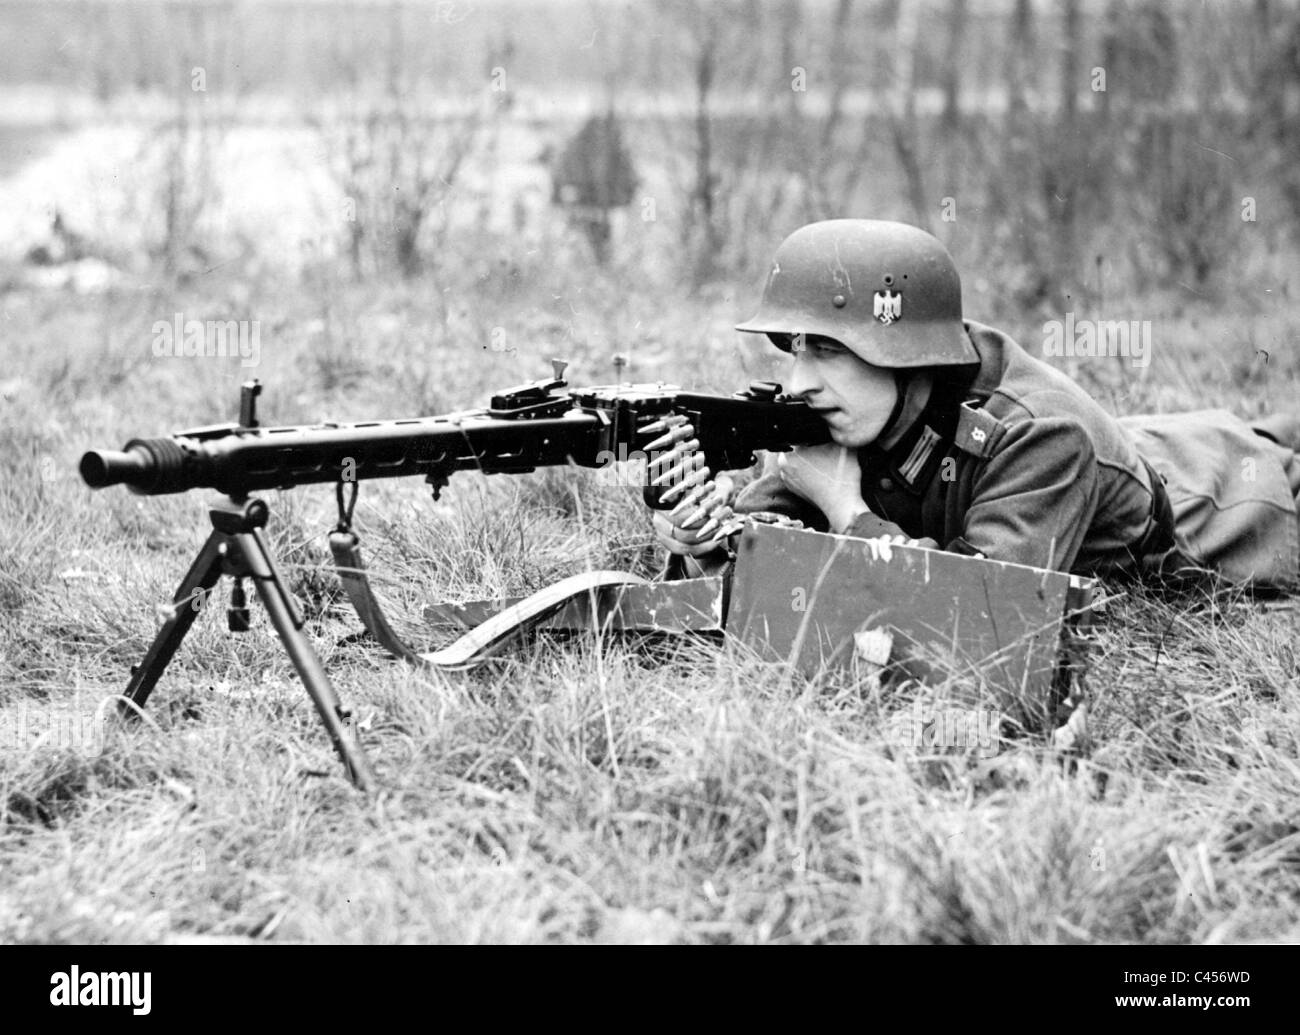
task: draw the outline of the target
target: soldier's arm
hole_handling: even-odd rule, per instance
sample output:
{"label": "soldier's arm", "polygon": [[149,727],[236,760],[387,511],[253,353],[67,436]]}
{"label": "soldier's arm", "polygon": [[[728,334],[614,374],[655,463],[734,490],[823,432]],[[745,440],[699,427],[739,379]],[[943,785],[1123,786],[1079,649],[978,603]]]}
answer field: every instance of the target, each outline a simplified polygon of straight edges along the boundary
{"label": "soldier's arm", "polygon": [[[764,473],[756,477],[752,476],[736,496],[731,508],[738,514],[768,512],[803,521],[806,527],[821,531],[827,531],[827,519],[818,509],[786,487],[775,472],[775,456],[768,456],[763,466]],[[690,577],[718,574],[726,564],[728,557],[726,550],[721,545],[716,550],[697,556],[682,555],[682,563],[685,573]],[[742,473],[738,479],[746,477]]]}
{"label": "soldier's arm", "polygon": [[[943,545],[931,539],[914,540],[918,545],[1034,566],[1068,571],[1073,565],[1096,510],[1097,476],[1095,452],[1086,431],[1072,419],[1046,418],[1025,421],[1008,429],[995,452],[975,474],[961,536]],[[826,518],[783,486],[774,474],[753,485],[746,510],[769,509],[799,517],[812,510],[818,521],[805,523],[822,531],[827,530]],[[907,536],[902,527],[869,511],[857,517],[842,533],[863,538]]]}
{"label": "soldier's arm", "polygon": [[843,529],[830,529],[827,517],[816,507],[787,487],[774,470],[776,456],[769,458],[772,469],[750,484],[740,495],[734,507],[737,513],[771,512],[802,521],[806,527],[822,532],[830,531],[861,538],[896,537],[926,548],[938,549],[939,544],[931,538],[913,539],[898,525],[868,511],[857,516]]}
{"label": "soldier's arm", "polygon": [[828,523],[824,514],[816,507],[787,487],[776,472],[776,454],[769,454],[765,461],[763,474],[752,481],[740,492],[732,508],[737,514],[767,512],[802,521],[805,527],[824,532],[828,530]]}
{"label": "soldier's arm", "polygon": [[936,550],[940,544],[930,538],[913,539],[898,525],[869,511],[860,515],[845,529],[843,534],[860,538],[901,537],[905,539],[911,544]]}
{"label": "soldier's arm", "polygon": [[1098,487],[1096,458],[1090,437],[1076,421],[1060,418],[1041,418],[1010,425],[995,454],[987,459],[974,478],[962,536],[944,547],[950,551],[984,555],[988,558],[1065,571],[1072,567],[1096,511]]}

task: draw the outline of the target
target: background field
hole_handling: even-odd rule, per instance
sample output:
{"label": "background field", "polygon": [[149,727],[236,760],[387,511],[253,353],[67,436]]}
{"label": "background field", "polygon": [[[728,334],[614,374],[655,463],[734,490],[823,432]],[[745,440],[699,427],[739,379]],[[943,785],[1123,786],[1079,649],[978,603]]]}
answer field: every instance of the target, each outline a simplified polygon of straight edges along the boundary
{"label": "background field", "polygon": [[[416,674],[363,643],[326,561],[333,494],[315,489],[273,496],[273,536],[328,670],[355,706],[386,794],[370,804],[351,791],[263,615],[243,638],[224,633],[223,600],[194,629],[138,728],[94,741],[84,720],[124,683],[206,529],[201,498],[91,494],[74,473],[82,450],[234,417],[240,380],[261,378],[263,419],[283,423],[436,413],[485,403],[490,390],[547,374],[549,356],[567,357],[575,385],[625,377],[728,390],[784,373],[779,353],[736,334],[777,242],[804,221],[841,214],[900,218],[926,225],[950,246],[963,272],[966,310],[1040,352],[1047,319],[1151,320],[1153,361],[1058,360],[1117,414],[1224,406],[1249,417],[1297,405],[1300,21],[1295,4],[969,3],[0,4],[0,601],[0,940],[19,941],[309,940],[313,941],[1160,942],[1295,940],[1300,928],[1300,691],[1295,610],[1239,598],[1172,601],[1120,593],[1099,627],[1090,685],[1094,749],[1075,766],[1024,740],[993,757],[918,754],[909,744],[911,705],[842,681],[795,682],[735,649],[694,644],[653,658],[614,642],[537,643],[474,675]],[[573,470],[509,479],[459,475],[437,504],[417,482],[363,486],[358,516],[379,583],[415,640],[440,642],[415,620],[424,602],[516,595],[590,567],[657,573],[662,562],[637,493]],[[261,360],[155,358],[152,326],[188,318],[260,322]]]}

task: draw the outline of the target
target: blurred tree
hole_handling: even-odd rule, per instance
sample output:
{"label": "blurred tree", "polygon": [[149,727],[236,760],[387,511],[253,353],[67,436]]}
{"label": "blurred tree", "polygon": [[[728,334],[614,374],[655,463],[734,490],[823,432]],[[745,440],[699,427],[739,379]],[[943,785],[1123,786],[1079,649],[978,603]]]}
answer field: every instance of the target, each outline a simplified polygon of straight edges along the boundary
{"label": "blurred tree", "polygon": [[[811,221],[843,214],[851,191],[853,166],[838,159],[844,154],[843,143],[850,133],[842,118],[845,96],[851,84],[857,55],[849,31],[853,0],[837,0],[828,35],[829,44],[824,74],[830,85],[826,113],[821,119],[820,131],[816,130],[817,117],[811,112],[794,109],[795,117],[791,124],[792,131],[801,143],[801,151],[817,155],[816,161],[799,161],[797,168],[804,185],[805,201],[805,218]],[[802,91],[790,90],[791,97],[806,96]],[[806,127],[816,131],[816,137],[802,132]]]}
{"label": "blurred tree", "polygon": [[[516,47],[512,33],[508,29],[500,41],[489,44],[486,66],[486,75],[489,80],[493,79],[499,69],[510,75],[514,70]],[[496,94],[498,108],[503,113],[508,113],[514,106],[516,91],[512,89],[503,89]]]}
{"label": "blurred tree", "polygon": [[704,233],[702,249],[697,253],[697,279],[703,280],[712,273],[714,259],[720,242],[720,235],[714,214],[714,193],[719,179],[713,168],[713,145],[710,100],[718,57],[718,22],[711,9],[705,8],[699,23],[703,27],[694,63],[695,97],[696,173],[692,203]]}
{"label": "blurred tree", "polygon": [[[1151,0],[1113,4],[1114,19],[1106,45],[1110,86],[1128,145],[1115,144],[1126,161],[1123,214],[1144,231],[1151,251],[1164,262],[1148,264],[1159,278],[1199,290],[1234,256],[1241,228],[1234,193],[1234,147],[1226,142],[1238,117],[1223,109],[1221,70],[1215,58],[1224,44],[1218,19],[1201,17],[1206,12],[1184,11],[1176,21],[1167,5]],[[1195,110],[1184,110],[1187,97],[1195,100]]]}
{"label": "blurred tree", "polygon": [[[781,7],[782,17],[778,32],[781,46],[780,70],[783,77],[791,75],[793,69],[801,64],[796,47],[800,37],[803,8],[802,0],[792,0]],[[799,119],[799,100],[806,96],[805,92],[791,89],[786,92],[786,104],[792,125]]]}
{"label": "blurred tree", "polygon": [[945,132],[952,132],[957,129],[960,117],[960,99],[963,43],[966,35],[969,9],[968,0],[950,0],[948,18],[948,30],[947,51],[941,75],[944,100],[942,125]]}
{"label": "blurred tree", "polygon": [[[389,8],[387,24],[368,23],[367,27],[385,42],[377,63],[372,52],[341,39],[333,52],[332,79],[342,87],[307,121],[323,138],[324,152],[339,190],[341,210],[331,213],[323,237],[343,236],[355,278],[396,273],[404,277],[426,276],[435,286],[441,277],[438,260],[449,223],[446,203],[468,158],[480,149],[493,106],[481,86],[477,98],[464,98],[466,110],[439,118],[427,111],[427,69],[418,55],[408,53],[409,20],[414,16],[399,4]],[[442,291],[431,292],[441,302]]]}
{"label": "blurred tree", "polygon": [[1079,55],[1081,47],[1080,0],[1062,0],[1062,31],[1060,54],[1059,112],[1051,157],[1043,163],[1042,187],[1046,204],[1054,227],[1056,284],[1058,288],[1073,279],[1077,258],[1077,193],[1080,177],[1080,162],[1084,160],[1079,130],[1078,93],[1081,88]]}
{"label": "blurred tree", "polygon": [[1255,50],[1262,58],[1250,71],[1249,83],[1251,103],[1249,122],[1250,135],[1262,152],[1260,164],[1277,178],[1284,199],[1293,214],[1293,230],[1300,234],[1300,170],[1297,158],[1297,142],[1300,138],[1300,9],[1289,9],[1280,14],[1264,0],[1259,0],[1255,8],[1254,30]]}
{"label": "blurred tree", "polygon": [[1032,0],[1016,0],[1012,21],[1006,65],[1007,79],[1007,124],[1013,135],[1027,109],[1026,92],[1029,75],[1031,55],[1034,49],[1033,14]]}
{"label": "blurred tree", "polygon": [[1179,66],[1178,35],[1166,5],[1150,0],[1133,3],[1128,0],[1111,0],[1106,12],[1106,25],[1102,45],[1102,66],[1106,73],[1107,89],[1100,94],[1100,107],[1109,112],[1113,96],[1129,108],[1168,105],[1177,89]]}
{"label": "blurred tree", "polygon": [[943,163],[942,171],[943,183],[937,193],[955,198],[965,159],[961,96],[964,66],[964,46],[969,27],[969,0],[949,0],[946,51],[940,75],[943,97],[943,106],[939,133],[936,139],[936,148],[942,151]]}
{"label": "blurred tree", "polygon": [[900,3],[894,9],[894,32],[890,52],[894,59],[892,101],[887,107],[890,130],[897,158],[905,179],[915,225],[930,230],[930,215],[921,150],[921,127],[917,112],[917,51],[922,38],[918,13],[915,4]]}

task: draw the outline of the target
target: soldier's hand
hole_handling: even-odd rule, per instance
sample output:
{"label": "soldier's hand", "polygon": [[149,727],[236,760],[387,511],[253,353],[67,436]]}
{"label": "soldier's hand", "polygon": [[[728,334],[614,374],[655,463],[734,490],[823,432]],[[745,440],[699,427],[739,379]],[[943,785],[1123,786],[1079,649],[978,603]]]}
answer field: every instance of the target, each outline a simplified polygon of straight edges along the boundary
{"label": "soldier's hand", "polygon": [[722,544],[717,538],[722,523],[732,516],[730,506],[735,494],[734,482],[728,475],[719,475],[707,490],[698,494],[690,493],[671,511],[654,511],[652,521],[657,540],[672,554],[700,557],[721,549]]}
{"label": "soldier's hand", "polygon": [[796,447],[788,453],[780,454],[777,461],[777,472],[785,486],[817,507],[827,518],[833,531],[843,531],[861,514],[870,512],[861,494],[861,471],[856,451],[833,443],[823,445]]}

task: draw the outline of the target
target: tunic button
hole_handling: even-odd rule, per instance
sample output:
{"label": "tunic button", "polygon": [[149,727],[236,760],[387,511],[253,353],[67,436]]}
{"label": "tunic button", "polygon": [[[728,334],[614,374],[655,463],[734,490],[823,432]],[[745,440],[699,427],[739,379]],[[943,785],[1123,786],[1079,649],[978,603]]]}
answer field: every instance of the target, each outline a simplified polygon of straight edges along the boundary
{"label": "tunic button", "polygon": [[888,477],[883,477],[879,484],[882,491],[888,492],[893,490],[895,486],[894,481]]}

